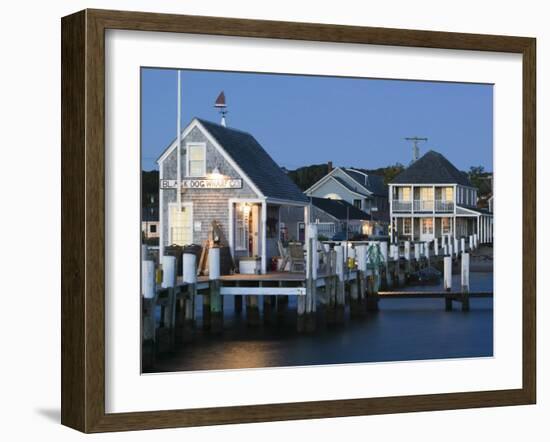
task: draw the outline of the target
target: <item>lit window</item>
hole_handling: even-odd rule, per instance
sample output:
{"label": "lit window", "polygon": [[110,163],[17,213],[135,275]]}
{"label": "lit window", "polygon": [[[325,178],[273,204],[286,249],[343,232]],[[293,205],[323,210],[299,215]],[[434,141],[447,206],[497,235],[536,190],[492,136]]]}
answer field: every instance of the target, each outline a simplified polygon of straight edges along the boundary
{"label": "lit window", "polygon": [[409,218],[404,218],[403,221],[403,234],[406,235],[411,235],[411,219]]}
{"label": "lit window", "polygon": [[423,218],[422,221],[422,234],[433,234],[433,219],[431,218]]}
{"label": "lit window", "polygon": [[401,195],[400,199],[403,201],[410,201],[411,199],[411,188],[407,187],[401,187],[403,188],[399,188]]}
{"label": "lit window", "polygon": [[205,146],[202,144],[198,144],[196,145],[188,145],[187,151],[188,153],[188,176],[195,177],[201,177],[206,175],[205,154]]}
{"label": "lit window", "polygon": [[177,204],[171,204],[169,213],[170,239],[169,245],[178,245],[182,246],[192,244],[193,240],[192,229],[192,208],[184,206],[179,209]]}

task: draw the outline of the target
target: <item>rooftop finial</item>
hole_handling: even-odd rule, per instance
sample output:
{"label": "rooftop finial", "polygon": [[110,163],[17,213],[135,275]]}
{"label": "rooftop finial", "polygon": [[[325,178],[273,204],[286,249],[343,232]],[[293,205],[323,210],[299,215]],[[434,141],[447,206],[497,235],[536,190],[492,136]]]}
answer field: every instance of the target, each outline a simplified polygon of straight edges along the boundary
{"label": "rooftop finial", "polygon": [[227,108],[226,101],[224,91],[221,91],[216,100],[215,103],[214,107],[218,109],[219,109],[219,113],[221,114],[221,125],[225,127],[226,125],[226,120],[225,115],[228,113]]}

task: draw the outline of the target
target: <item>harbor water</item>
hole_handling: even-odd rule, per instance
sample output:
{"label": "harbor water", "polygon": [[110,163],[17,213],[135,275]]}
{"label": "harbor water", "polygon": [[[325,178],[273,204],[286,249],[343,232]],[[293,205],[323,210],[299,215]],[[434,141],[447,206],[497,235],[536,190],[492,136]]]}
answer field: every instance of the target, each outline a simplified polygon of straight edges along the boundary
{"label": "harbor water", "polygon": [[[331,327],[320,327],[312,334],[301,334],[296,332],[295,297],[291,297],[287,314],[280,323],[251,328],[247,326],[244,305],[242,314],[236,316],[233,311],[234,299],[228,295],[224,300],[224,333],[215,337],[201,330],[201,306],[197,305],[197,332],[193,342],[178,345],[175,352],[162,355],[156,362],[153,372],[187,371],[319,365],[455,358],[488,357],[493,356],[493,298],[470,299],[470,312],[462,312],[457,304],[452,312],[445,312],[444,299],[380,299],[379,312],[369,312],[366,318],[358,320],[347,318],[344,325]],[[470,277],[470,291],[493,291],[493,273],[471,272]],[[442,291],[442,285],[408,287],[402,290],[419,291]],[[457,291],[460,286],[459,275],[454,275],[453,286]]]}

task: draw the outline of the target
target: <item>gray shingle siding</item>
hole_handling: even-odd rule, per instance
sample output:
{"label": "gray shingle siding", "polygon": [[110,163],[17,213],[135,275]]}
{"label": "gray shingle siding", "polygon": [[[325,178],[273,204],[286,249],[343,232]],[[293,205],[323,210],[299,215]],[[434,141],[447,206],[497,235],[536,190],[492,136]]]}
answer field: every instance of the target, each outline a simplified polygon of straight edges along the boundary
{"label": "gray shingle siding", "polygon": [[[219,222],[226,237],[229,241],[229,209],[228,202],[230,198],[258,198],[258,196],[243,179],[243,189],[187,189],[182,195],[182,202],[193,202],[193,222],[201,222],[201,232],[193,232],[193,243],[202,244],[206,240],[213,220]],[[182,176],[184,179],[186,159],[185,144],[191,142],[206,142],[206,173],[212,171],[214,167],[218,167],[221,173],[232,178],[243,178],[236,171],[208,140],[201,130],[196,127],[182,140],[181,159]],[[163,231],[164,245],[170,245],[170,239],[168,235],[168,203],[177,201],[176,189],[160,190],[163,203]],[[163,179],[177,179],[177,152],[175,148],[159,166],[162,167]]]}

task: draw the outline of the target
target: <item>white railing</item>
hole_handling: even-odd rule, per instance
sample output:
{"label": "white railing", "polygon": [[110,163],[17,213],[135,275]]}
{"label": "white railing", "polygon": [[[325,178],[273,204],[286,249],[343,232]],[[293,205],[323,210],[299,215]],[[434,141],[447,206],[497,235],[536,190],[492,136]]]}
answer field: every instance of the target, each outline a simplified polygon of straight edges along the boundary
{"label": "white railing", "polygon": [[412,207],[412,205],[411,201],[401,200],[393,200],[392,203],[392,211],[395,212],[410,212]]}
{"label": "white railing", "polygon": [[448,213],[454,211],[454,201],[438,200],[414,200],[414,202],[401,200],[392,200],[392,212],[410,212],[414,208],[414,212],[433,212],[435,208],[435,212],[441,212]]}
{"label": "white railing", "polygon": [[414,200],[414,211],[417,212],[432,212],[434,209],[434,201],[432,200]]}
{"label": "white railing", "polygon": [[454,210],[454,201],[436,200],[435,203],[435,211],[438,212],[453,212]]}
{"label": "white railing", "polygon": [[330,238],[332,238],[336,232],[336,227],[335,223],[329,222],[318,222],[320,223],[316,223],[318,235],[321,235]]}

